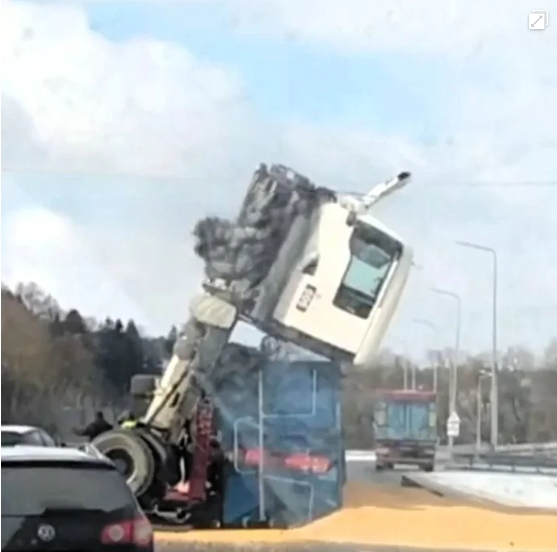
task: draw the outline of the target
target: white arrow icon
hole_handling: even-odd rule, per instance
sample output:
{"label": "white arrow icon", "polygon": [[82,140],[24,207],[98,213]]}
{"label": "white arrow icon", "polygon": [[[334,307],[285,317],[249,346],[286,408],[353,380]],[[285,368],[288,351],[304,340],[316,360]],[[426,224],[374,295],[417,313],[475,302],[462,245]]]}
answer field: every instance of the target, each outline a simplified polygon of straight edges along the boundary
{"label": "white arrow icon", "polygon": [[549,19],[548,10],[533,10],[529,15],[528,21],[530,30],[544,30],[549,24]]}

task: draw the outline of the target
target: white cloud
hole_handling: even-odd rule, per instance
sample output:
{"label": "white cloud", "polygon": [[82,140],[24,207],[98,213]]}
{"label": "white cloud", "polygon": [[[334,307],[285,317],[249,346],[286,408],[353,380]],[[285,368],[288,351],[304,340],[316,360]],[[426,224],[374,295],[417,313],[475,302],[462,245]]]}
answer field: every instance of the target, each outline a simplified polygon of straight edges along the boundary
{"label": "white cloud", "polygon": [[40,207],[30,207],[5,216],[2,221],[2,281],[12,287],[21,282],[35,282],[54,296],[60,303],[63,308],[68,309],[77,305],[87,315],[119,317],[123,312],[142,323],[148,322],[140,305],[138,306],[114,277],[114,269],[108,270],[102,265],[89,245],[86,234],[77,224],[66,217]]}
{"label": "white cloud", "polygon": [[[548,335],[555,316],[543,310],[554,292],[557,221],[554,216],[555,194],[551,188],[487,188],[451,187],[451,181],[505,181],[557,179],[557,146],[554,138],[557,59],[549,46],[552,27],[540,34],[526,31],[527,10],[521,3],[494,1],[488,8],[475,1],[457,5],[455,19],[444,1],[390,2],[387,9],[368,2],[327,1],[316,16],[308,1],[271,0],[257,3],[229,0],[239,32],[269,32],[346,52],[412,52],[439,58],[451,57],[454,69],[441,96],[446,119],[432,145],[418,143],[405,136],[364,129],[319,127],[302,121],[264,126],[253,113],[238,76],[229,69],[203,63],[182,47],[147,37],[115,43],[90,30],[84,10],[77,5],[2,3],[3,170],[91,173],[104,180],[115,174],[151,175],[150,180],[114,178],[114,194],[135,199],[102,226],[48,214],[44,206],[13,213],[3,229],[3,278],[7,266],[12,279],[36,279],[65,304],[73,302],[92,314],[122,310],[157,330],[184,317],[188,297],[199,280],[199,264],[194,260],[188,235],[195,219],[204,214],[234,210],[254,164],[262,160],[287,162],[324,184],[360,189],[403,168],[415,171],[415,185],[378,210],[383,217],[412,239],[422,268],[405,302],[400,334],[411,335],[411,317],[436,316],[450,321],[451,311],[424,291],[431,283],[462,291],[467,307],[464,345],[485,346],[489,338],[489,312],[483,297],[489,298],[489,270],[471,253],[454,249],[453,241],[464,238],[488,243],[501,250],[502,341],[533,341],[537,347]],[[23,177],[12,171],[12,186],[22,185]],[[440,185],[421,189],[420,183]],[[49,225],[59,230],[39,231]],[[156,180],[171,175],[175,180]],[[79,177],[71,185],[81,185]]]}
{"label": "white cloud", "polygon": [[[313,0],[268,0],[264,2],[254,2],[250,0],[224,0],[231,10],[231,23],[242,32],[271,34],[291,40],[329,46],[334,49],[346,52],[389,52],[461,56],[474,55],[486,49],[506,54],[511,50],[539,44],[545,40],[547,51],[551,48],[550,39],[542,33],[529,32],[527,23],[530,10],[540,8],[533,0],[470,0],[466,2],[430,0],[378,0],[371,2],[364,0],[320,0],[318,4]],[[551,12],[556,5],[555,0],[551,0],[544,5]]]}
{"label": "white cloud", "polygon": [[[436,177],[456,170],[460,180],[529,181],[557,179],[557,169],[555,165],[557,113],[554,99],[557,95],[557,53],[554,25],[541,32],[528,31],[528,12],[539,7],[534,0],[470,0],[465,2],[433,0],[395,0],[370,2],[365,0],[321,0],[318,4],[312,0],[269,0],[265,2],[253,2],[249,0],[227,0],[233,25],[239,32],[268,36],[346,54],[389,54],[396,72],[396,54],[411,57],[419,67],[420,62],[442,62],[453,70],[444,81],[444,90],[431,90],[431,94],[442,99],[439,109],[444,109],[444,120],[439,131],[437,147],[421,152]],[[544,8],[557,13],[557,0],[549,0]],[[411,87],[416,84],[407,80],[406,85]]]}
{"label": "white cloud", "polygon": [[[168,174],[187,176],[212,163],[225,163],[235,137],[234,122],[239,120],[244,126],[249,122],[238,81],[230,72],[198,62],[189,52],[175,45],[147,38],[140,38],[120,44],[112,43],[90,30],[84,9],[70,4],[51,4],[43,5],[7,2],[2,5],[4,27],[2,33],[3,94],[16,101],[33,123],[34,136],[48,151],[47,167],[74,170]],[[14,154],[3,162],[8,166],[25,166],[23,159]]]}

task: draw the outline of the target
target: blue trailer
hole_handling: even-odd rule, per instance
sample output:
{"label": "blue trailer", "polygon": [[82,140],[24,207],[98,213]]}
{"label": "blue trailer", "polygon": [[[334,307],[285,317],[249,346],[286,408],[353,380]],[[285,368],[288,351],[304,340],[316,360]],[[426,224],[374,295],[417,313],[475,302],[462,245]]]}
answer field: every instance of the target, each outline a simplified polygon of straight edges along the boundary
{"label": "blue trailer", "polygon": [[224,475],[223,526],[271,525],[277,527],[299,526],[333,512],[342,506],[342,491],[345,480],[345,454],[342,436],[341,403],[341,371],[334,363],[309,361],[287,362],[270,361],[252,373],[251,382],[244,378],[228,382],[216,395],[214,401],[222,447],[229,459]]}

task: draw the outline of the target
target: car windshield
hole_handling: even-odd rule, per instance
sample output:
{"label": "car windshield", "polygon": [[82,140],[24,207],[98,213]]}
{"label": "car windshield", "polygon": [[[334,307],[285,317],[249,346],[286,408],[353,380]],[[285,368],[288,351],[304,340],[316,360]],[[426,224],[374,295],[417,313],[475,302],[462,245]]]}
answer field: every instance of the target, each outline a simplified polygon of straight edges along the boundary
{"label": "car windshield", "polygon": [[20,444],[23,440],[23,434],[17,432],[9,431],[1,431],[1,447],[14,446]]}
{"label": "car windshield", "polygon": [[399,242],[376,228],[361,224],[356,226],[349,242],[351,257],[347,269],[334,301],[334,305],[361,318],[368,318],[392,263],[402,251],[402,246]]}
{"label": "car windshield", "polygon": [[2,463],[2,476],[1,513],[2,517],[42,515],[57,510],[69,512],[90,511],[109,513],[119,510],[129,510],[131,517],[135,510],[135,501],[123,477],[115,470],[102,465],[75,465],[63,464],[54,466],[38,463]]}

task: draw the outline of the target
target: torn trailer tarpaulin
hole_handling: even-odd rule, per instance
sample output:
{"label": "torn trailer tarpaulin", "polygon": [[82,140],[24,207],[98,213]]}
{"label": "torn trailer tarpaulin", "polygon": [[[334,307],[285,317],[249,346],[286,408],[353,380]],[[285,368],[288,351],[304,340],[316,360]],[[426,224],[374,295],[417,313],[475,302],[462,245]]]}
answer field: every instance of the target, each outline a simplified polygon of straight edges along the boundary
{"label": "torn trailer tarpaulin", "polygon": [[336,200],[335,194],[330,190],[314,186],[308,179],[282,166],[272,166],[269,171],[265,165],[261,165],[254,175],[239,216],[235,222],[214,217],[205,218],[197,223],[194,230],[196,240],[195,251],[205,262],[205,274],[210,281],[222,280],[237,299],[242,301],[253,297],[254,290],[266,278],[295,219],[300,216],[307,217],[323,202]]}

